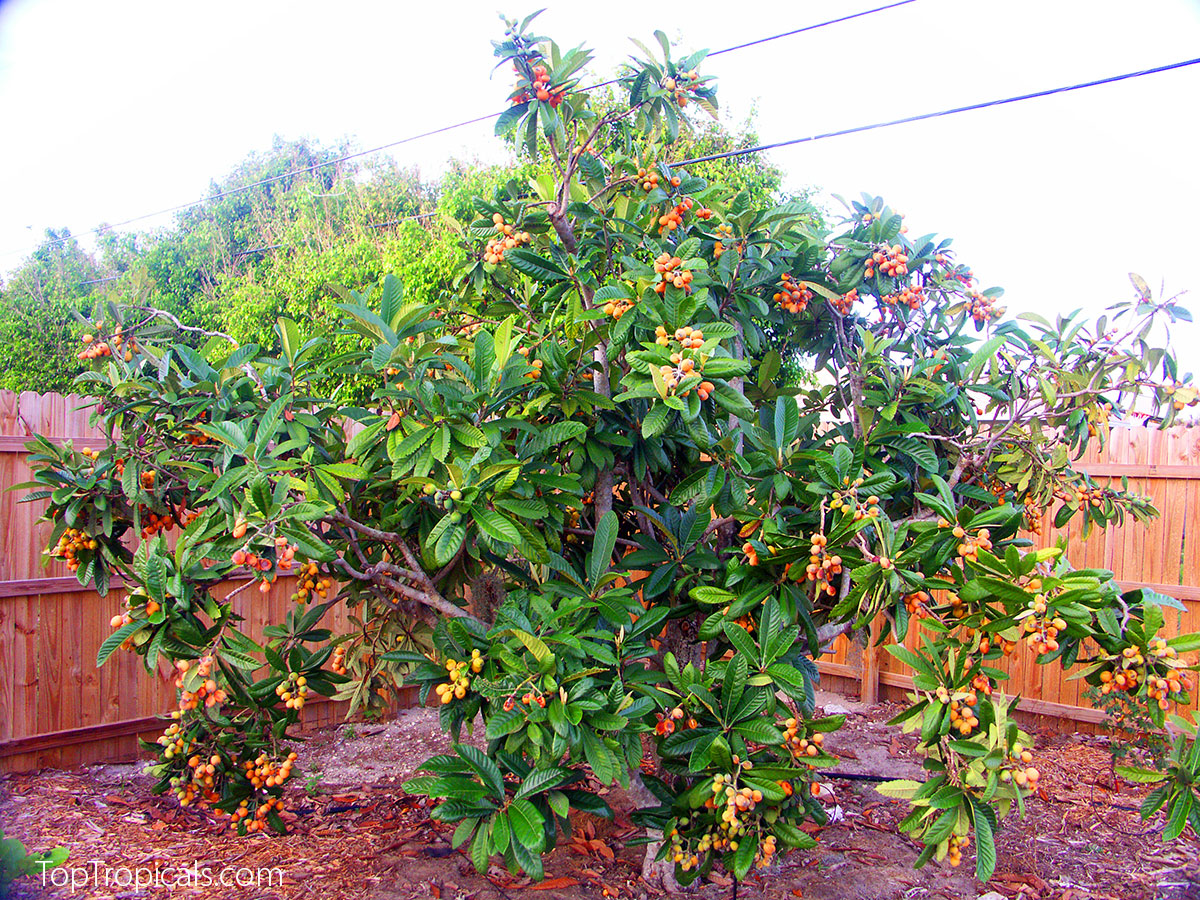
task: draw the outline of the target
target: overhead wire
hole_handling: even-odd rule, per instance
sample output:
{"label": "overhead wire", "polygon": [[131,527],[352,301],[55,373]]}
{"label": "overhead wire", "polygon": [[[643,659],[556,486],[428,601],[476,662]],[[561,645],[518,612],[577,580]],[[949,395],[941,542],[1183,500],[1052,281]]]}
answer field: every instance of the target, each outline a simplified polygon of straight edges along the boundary
{"label": "overhead wire", "polygon": [[[468,126],[482,123],[499,117],[504,111],[499,111],[416,134],[368,149],[344,154],[334,159],[295,169],[267,178],[214,193],[195,201],[175,205],[113,223],[107,223],[68,237],[62,237],[38,244],[31,249],[52,246],[106,229],[114,229],[188,209],[271,184],[295,176],[315,171]],[[808,32],[917,2],[917,0],[899,0],[885,5],[828,20],[708,53],[709,57],[716,56]],[[581,91],[590,91],[614,84],[619,79],[613,79],[585,87]],[[20,251],[7,251],[0,255],[7,256]]]}
{"label": "overhead wire", "polygon": [[820,140],[854,134],[973,111],[1105,85],[1200,64],[1200,57],[1174,63],[1074,84],[1032,92],[869,124],[801,137],[682,160],[672,165],[679,166],[723,159],[782,148]]}

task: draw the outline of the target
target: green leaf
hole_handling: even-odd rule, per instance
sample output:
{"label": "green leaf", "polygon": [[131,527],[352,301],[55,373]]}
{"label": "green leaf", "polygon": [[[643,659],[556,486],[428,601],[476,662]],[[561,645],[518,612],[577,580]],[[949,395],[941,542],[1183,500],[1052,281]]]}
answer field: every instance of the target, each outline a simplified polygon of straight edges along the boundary
{"label": "green leaf", "polygon": [[754,834],[743,835],[738,848],[734,855],[733,876],[739,880],[743,880],[753,864],[758,848],[758,836]]}
{"label": "green leaf", "polygon": [[1188,817],[1194,802],[1194,796],[1189,786],[1181,786],[1179,790],[1170,800],[1167,811],[1167,822],[1163,831],[1163,841],[1170,841],[1179,837],[1188,823]]}
{"label": "green leaf", "polygon": [[922,782],[911,780],[901,779],[884,782],[875,785],[875,790],[884,796],[897,799],[911,799],[923,786]]}
{"label": "green leaf", "polygon": [[535,438],[530,441],[526,448],[529,453],[539,453],[555,445],[580,436],[588,431],[587,425],[581,422],[571,421],[564,421],[555,423],[542,430]]}
{"label": "green leaf", "polygon": [[643,420],[641,431],[643,438],[650,439],[662,433],[666,428],[673,411],[663,403],[655,403]]}
{"label": "green leaf", "polygon": [[508,633],[516,637],[533,655],[536,660],[540,665],[553,655],[552,652],[541,639],[520,629],[510,629]]}
{"label": "green leaf", "polygon": [[514,269],[540,282],[551,283],[567,280],[571,277],[551,261],[545,259],[530,250],[522,249],[514,249],[505,253],[504,259],[511,264]]}
{"label": "green leaf", "polygon": [[992,820],[993,811],[980,801],[972,798],[976,844],[977,861],[976,866],[976,876],[979,881],[985,883],[994,875],[997,859]]}
{"label": "green leaf", "polygon": [[619,523],[616,513],[610,509],[601,518],[597,525],[591,553],[588,558],[588,572],[590,583],[593,587],[598,586],[602,576],[609,568],[616,542]]}
{"label": "green leaf", "polygon": [[97,651],[96,666],[101,667],[118,647],[128,638],[145,626],[145,622],[135,621],[120,626],[104,640]]}
{"label": "green leaf", "polygon": [[764,719],[751,719],[734,725],[734,730],[743,737],[754,742],[769,745],[783,744],[783,735],[778,729],[772,726]]}
{"label": "green leaf", "polygon": [[524,780],[514,795],[516,799],[524,798],[538,792],[547,790],[561,784],[571,776],[571,770],[559,768],[551,769],[537,769],[530,773]]}
{"label": "green leaf", "polygon": [[611,749],[590,729],[581,729],[584,754],[588,764],[599,781],[606,786],[611,784],[618,776],[618,761]]}
{"label": "green leaf", "polygon": [[480,777],[489,788],[492,796],[499,800],[503,800],[505,792],[503,776],[500,770],[492,760],[480,750],[472,745],[466,744],[454,744],[453,749]]}
{"label": "green leaf", "polygon": [[1168,774],[1147,769],[1125,766],[1116,766],[1115,771],[1117,775],[1128,782],[1148,784],[1161,782],[1169,778]]}
{"label": "green leaf", "polygon": [[521,543],[521,535],[514,524],[504,516],[497,512],[486,510],[478,509],[473,512],[474,521],[480,530],[496,540],[516,545]]}
{"label": "green leaf", "polygon": [[998,335],[993,337],[980,346],[968,361],[963,371],[965,380],[972,381],[981,371],[984,366],[1008,340],[1007,335]]}
{"label": "green leaf", "polygon": [[281,342],[281,348],[289,364],[294,364],[296,355],[301,343],[299,327],[291,318],[281,317],[276,321]]}
{"label": "green leaf", "polygon": [[489,860],[491,855],[490,850],[491,839],[486,828],[478,826],[470,850],[470,857],[475,870],[480,874],[486,874]]}
{"label": "green leaf", "polygon": [[513,799],[508,811],[509,818],[511,822],[513,835],[522,845],[529,849],[540,853],[545,847],[544,817],[528,799]]}
{"label": "green leaf", "polygon": [[520,120],[528,112],[529,102],[515,104],[504,110],[497,119],[495,127],[495,135],[502,136],[507,134],[516,128]]}

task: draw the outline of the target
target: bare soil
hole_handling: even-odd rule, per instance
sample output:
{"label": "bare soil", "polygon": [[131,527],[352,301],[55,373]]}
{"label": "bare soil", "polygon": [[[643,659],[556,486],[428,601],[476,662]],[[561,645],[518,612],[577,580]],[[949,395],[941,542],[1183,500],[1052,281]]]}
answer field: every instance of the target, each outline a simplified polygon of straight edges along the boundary
{"label": "bare soil", "polygon": [[[288,790],[289,835],[237,838],[203,816],[150,793],[151,782],[138,765],[104,765],[71,771],[51,770],[0,779],[0,828],[33,849],[69,846],[76,888],[31,876],[16,883],[14,897],[160,898],[199,897],[238,900],[297,900],[314,897],[342,900],[509,900],[521,896],[576,900],[659,896],[640,877],[643,848],[627,845],[639,832],[620,811],[615,822],[573,815],[574,833],[547,858],[547,880],[538,885],[495,866],[483,877],[448,843],[452,829],[430,820],[428,801],[405,794],[400,786],[428,756],[448,749],[434,710],[408,710],[393,721],[326,728],[305,742],[301,769]],[[920,777],[914,738],[884,724],[897,709],[884,705],[868,708],[831,694],[820,700],[849,714],[846,727],[831,737],[829,748],[841,758],[827,803],[835,821],[814,832],[819,848],[795,855],[738,886],[740,898],[835,900],[962,898],[1065,900],[1200,900],[1200,839],[1189,831],[1179,843],[1163,845],[1160,821],[1142,822],[1136,811],[1145,789],[1114,782],[1104,737],[1065,734],[1037,740],[1041,795],[1024,820],[1010,816],[1000,832],[997,875],[985,886],[974,879],[971,854],[959,870],[936,864],[913,870],[919,848],[895,830],[905,804],[882,797],[864,777]],[[214,883],[182,886],[171,872],[164,885],[138,887],[131,872],[195,866],[212,874]],[[274,882],[242,887],[215,883],[226,869],[244,880],[256,869],[275,869]],[[720,877],[691,895],[709,900],[732,897],[733,882]],[[621,811],[629,806],[616,788],[608,800]]]}

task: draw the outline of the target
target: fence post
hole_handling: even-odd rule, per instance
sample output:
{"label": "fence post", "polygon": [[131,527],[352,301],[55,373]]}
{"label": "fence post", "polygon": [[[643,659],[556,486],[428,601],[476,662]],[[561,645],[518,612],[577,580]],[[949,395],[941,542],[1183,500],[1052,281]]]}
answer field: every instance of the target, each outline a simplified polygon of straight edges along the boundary
{"label": "fence post", "polygon": [[880,617],[877,616],[871,623],[867,646],[862,653],[862,665],[860,699],[864,704],[875,704],[879,701],[880,670],[880,649],[878,645],[882,627]]}

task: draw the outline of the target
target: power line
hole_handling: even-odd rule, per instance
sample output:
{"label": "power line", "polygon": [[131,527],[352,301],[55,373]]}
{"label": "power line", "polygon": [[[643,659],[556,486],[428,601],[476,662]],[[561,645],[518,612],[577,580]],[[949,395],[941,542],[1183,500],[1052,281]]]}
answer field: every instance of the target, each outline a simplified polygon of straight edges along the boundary
{"label": "power line", "polygon": [[[450,131],[498,118],[503,110],[407,137],[369,149],[346,154],[331,160],[300,168],[244,185],[218,192],[198,200],[165,208],[114,223],[96,227],[69,237],[60,238],[32,247],[54,246],[85,235],[99,233],[102,228],[114,229],[163,215],[188,209],[216,200],[277,182],[293,176],[314,171]],[[913,3],[918,0],[899,0],[890,4],[851,14],[709,53],[708,56],[716,56],[811,31]],[[617,78],[581,89],[589,91],[614,84]],[[7,251],[5,256],[17,251]]]}
{"label": "power line", "polygon": [[758,45],[782,38],[797,35],[823,27],[848,21],[879,12],[916,2],[916,0],[899,0],[897,2],[807,26],[777,35],[752,41],[706,54],[708,57],[712,57]]}
{"label": "power line", "polygon": [[672,165],[679,166],[723,159],[771,150],[825,139],[870,131],[884,128],[1029,100],[1137,78],[1183,68],[1200,64],[1200,58],[1194,58],[1156,67],[1075,84],[1033,92],[932,112],[918,114],[902,118],[823,133],[678,161]]}

